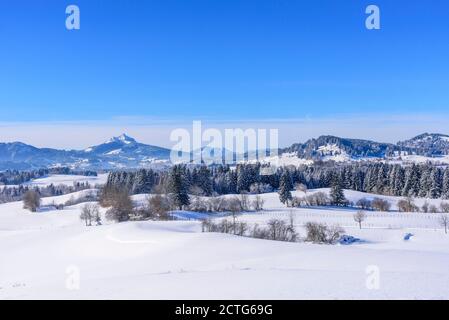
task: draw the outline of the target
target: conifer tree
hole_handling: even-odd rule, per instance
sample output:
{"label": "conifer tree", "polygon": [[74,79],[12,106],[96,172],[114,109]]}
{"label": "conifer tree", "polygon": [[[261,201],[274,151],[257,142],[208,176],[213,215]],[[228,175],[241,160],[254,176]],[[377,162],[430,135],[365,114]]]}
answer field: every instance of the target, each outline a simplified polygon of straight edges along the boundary
{"label": "conifer tree", "polygon": [[279,195],[280,201],[288,206],[289,201],[292,200],[292,196],[291,192],[293,189],[293,187],[290,175],[288,171],[289,170],[285,170],[282,175],[280,179],[279,188]]}
{"label": "conifer tree", "polygon": [[347,203],[342,186],[342,182],[340,178],[336,173],[335,175],[332,184],[330,195],[332,203],[333,204],[338,206],[343,205]]}
{"label": "conifer tree", "polygon": [[172,168],[169,179],[169,191],[171,194],[173,202],[181,211],[184,206],[189,205],[190,201],[189,196],[187,192],[187,185],[185,179],[184,171],[182,166],[177,165]]}
{"label": "conifer tree", "polygon": [[430,178],[430,187],[429,196],[434,199],[440,198],[441,197],[442,189],[442,184],[440,171],[437,167],[433,167],[431,171]]}
{"label": "conifer tree", "polygon": [[449,199],[449,168],[446,168],[444,172],[443,180],[442,191],[442,198],[445,199]]}

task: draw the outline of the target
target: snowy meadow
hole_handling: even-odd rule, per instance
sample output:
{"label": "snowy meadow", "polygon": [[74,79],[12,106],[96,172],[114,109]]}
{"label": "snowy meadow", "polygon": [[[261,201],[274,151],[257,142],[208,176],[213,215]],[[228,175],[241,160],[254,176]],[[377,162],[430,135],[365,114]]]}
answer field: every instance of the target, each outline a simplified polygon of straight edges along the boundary
{"label": "snowy meadow", "polygon": [[[418,212],[396,212],[399,197],[384,196],[344,190],[345,197],[354,203],[363,198],[381,198],[389,202],[392,208],[390,212],[367,211],[361,228],[353,218],[358,209],[347,207],[286,207],[275,192],[248,196],[250,201],[261,196],[264,210],[242,212],[236,217],[237,221],[246,223],[248,227],[265,226],[274,219],[294,224],[299,239],[294,242],[273,241],[225,233],[203,232],[201,220],[207,219],[218,223],[224,219],[233,220],[229,213],[201,213],[184,210],[171,212],[177,220],[157,221],[152,219],[117,223],[105,219],[106,208],[100,208],[102,225],[87,227],[80,218],[85,202],[57,209],[53,206],[75,198],[80,198],[97,190],[83,190],[76,193],[42,199],[41,208],[35,213],[23,208],[22,201],[0,204],[0,299],[264,299],[449,299],[449,237],[439,222],[439,214]],[[351,244],[317,244],[306,241],[307,232],[305,225],[310,222],[341,226],[345,234],[360,240]],[[133,202],[137,207],[148,201],[148,194],[132,195]],[[417,198],[414,203],[420,206],[426,202],[438,205],[443,201]],[[329,189],[308,190],[308,195],[319,192],[330,193]],[[292,191],[294,197],[304,196],[304,191]]]}

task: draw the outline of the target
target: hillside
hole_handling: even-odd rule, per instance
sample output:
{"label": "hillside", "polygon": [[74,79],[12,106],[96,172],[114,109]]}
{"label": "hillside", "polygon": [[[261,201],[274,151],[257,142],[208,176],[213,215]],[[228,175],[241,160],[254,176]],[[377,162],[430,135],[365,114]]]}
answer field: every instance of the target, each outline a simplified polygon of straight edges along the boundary
{"label": "hillside", "polygon": [[[0,251],[2,255],[0,278],[0,299],[187,299],[448,299],[449,272],[447,267],[449,260],[448,238],[437,224],[437,217],[429,214],[370,213],[363,229],[359,230],[352,218],[354,211],[347,209],[287,209],[280,204],[276,193],[262,195],[266,202],[266,210],[262,213],[249,213],[238,217],[239,221],[264,224],[273,218],[288,220],[292,212],[301,237],[305,234],[302,225],[310,220],[343,225],[347,233],[363,239],[363,243],[350,246],[336,246],[268,241],[213,233],[202,233],[199,221],[146,221],[115,224],[108,222],[102,226],[87,228],[79,219],[81,205],[67,207],[61,211],[48,210],[34,214],[24,210],[19,202],[0,205]],[[380,287],[374,290],[366,286],[368,273],[374,266],[380,270]],[[73,195],[45,199],[44,205],[64,201]],[[374,196],[347,191],[348,198],[355,200],[362,196]],[[414,234],[410,241],[403,241],[404,234],[410,232]],[[184,213],[185,219],[195,219],[195,214]],[[141,202],[145,195],[138,195],[133,198]],[[398,199],[390,196],[388,200],[394,202]]]}

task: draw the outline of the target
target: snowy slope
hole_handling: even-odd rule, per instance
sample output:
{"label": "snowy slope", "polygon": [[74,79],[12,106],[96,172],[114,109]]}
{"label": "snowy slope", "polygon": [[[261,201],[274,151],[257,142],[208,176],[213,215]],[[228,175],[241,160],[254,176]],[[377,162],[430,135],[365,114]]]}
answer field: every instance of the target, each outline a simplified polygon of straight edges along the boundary
{"label": "snowy slope", "polygon": [[[56,298],[61,299],[265,299],[358,299],[425,299],[449,298],[449,238],[435,223],[434,218],[423,214],[371,213],[364,229],[358,230],[351,218],[353,211],[331,209],[294,209],[293,213],[299,232],[303,235],[302,223],[315,220],[341,224],[349,234],[362,238],[366,243],[350,246],[330,246],[299,243],[286,243],[237,237],[229,235],[201,233],[199,221],[133,222],[86,228],[78,218],[80,205],[66,208],[61,211],[50,211],[32,214],[22,209],[21,203],[0,204],[0,299]],[[253,223],[263,223],[274,217],[288,219],[291,210],[279,205],[275,194],[266,194],[265,198],[267,210],[263,214],[249,213],[238,218]],[[376,266],[380,272],[380,287],[376,291],[366,287],[368,266]],[[408,242],[401,240],[407,231],[416,235]],[[66,198],[46,198],[44,203],[59,202]],[[71,282],[79,276],[79,289]],[[143,201],[144,195],[134,196],[136,201]],[[355,198],[360,195],[347,192],[347,196]]]}
{"label": "snowy slope", "polygon": [[88,183],[92,186],[104,184],[105,184],[107,180],[108,174],[98,174],[98,176],[91,176],[69,175],[51,175],[47,177],[36,179],[24,184],[25,185],[35,186],[39,187],[43,187],[47,186],[51,184],[56,185],[60,185],[73,186],[73,184],[78,182],[81,183]]}

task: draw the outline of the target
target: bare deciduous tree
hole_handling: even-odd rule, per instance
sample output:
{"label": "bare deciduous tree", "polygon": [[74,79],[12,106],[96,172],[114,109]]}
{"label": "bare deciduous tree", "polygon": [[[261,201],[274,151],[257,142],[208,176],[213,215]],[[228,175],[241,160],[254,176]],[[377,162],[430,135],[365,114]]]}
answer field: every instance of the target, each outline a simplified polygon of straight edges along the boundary
{"label": "bare deciduous tree", "polygon": [[440,208],[441,212],[445,213],[449,213],[449,203],[445,202],[443,202],[440,204]]}
{"label": "bare deciduous tree", "polygon": [[336,225],[329,227],[325,224],[318,223],[314,222],[309,222],[305,224],[307,234],[306,241],[309,241],[315,243],[333,244],[343,235],[344,231],[341,227]]}
{"label": "bare deciduous tree", "polygon": [[419,209],[414,203],[413,198],[409,197],[406,198],[401,200],[399,200],[397,205],[400,212],[418,212],[419,210]]}
{"label": "bare deciduous tree", "polygon": [[253,209],[256,211],[262,211],[263,209],[264,201],[258,194],[253,201],[252,204]]}
{"label": "bare deciduous tree", "polygon": [[375,198],[371,203],[372,208],[377,211],[389,212],[387,211],[389,211],[391,207],[390,203],[386,200],[378,198]]}
{"label": "bare deciduous tree", "polygon": [[241,193],[240,195],[240,199],[241,211],[246,211],[250,210],[250,206],[248,194],[246,193]]}
{"label": "bare deciduous tree", "polygon": [[102,224],[101,223],[101,218],[99,208],[100,207],[96,204],[90,203],[86,203],[81,209],[80,219],[84,221],[87,227],[88,226],[92,226],[93,221],[98,225]]}
{"label": "bare deciduous tree", "polygon": [[440,224],[445,228],[445,232],[447,235],[447,231],[449,224],[449,215],[447,214],[441,214],[440,218],[439,219]]}
{"label": "bare deciduous tree", "polygon": [[236,230],[236,222],[237,216],[241,213],[242,209],[241,201],[238,198],[234,197],[228,200],[228,209],[231,213],[233,220],[233,224],[234,234]]}
{"label": "bare deciduous tree", "polygon": [[134,212],[134,206],[132,201],[128,193],[124,191],[117,192],[112,200],[112,207],[106,213],[107,219],[112,220],[117,222],[121,222],[128,221]]}
{"label": "bare deciduous tree", "polygon": [[354,216],[354,221],[358,223],[359,224],[359,228],[362,229],[362,221],[363,223],[366,219],[366,213],[363,211],[358,211]]}
{"label": "bare deciduous tree", "polygon": [[366,198],[361,198],[363,199],[358,200],[356,204],[356,206],[364,210],[371,210],[372,208],[372,201]]}
{"label": "bare deciduous tree", "polygon": [[159,194],[155,194],[157,195],[149,196],[147,199],[147,205],[148,217],[161,220],[167,220],[169,216],[168,215],[168,214],[170,210],[170,204],[168,199],[166,196]]}

